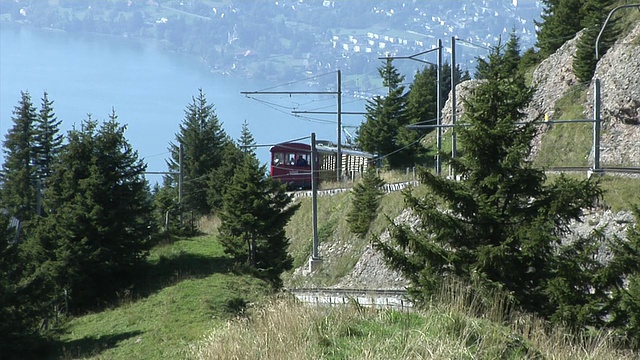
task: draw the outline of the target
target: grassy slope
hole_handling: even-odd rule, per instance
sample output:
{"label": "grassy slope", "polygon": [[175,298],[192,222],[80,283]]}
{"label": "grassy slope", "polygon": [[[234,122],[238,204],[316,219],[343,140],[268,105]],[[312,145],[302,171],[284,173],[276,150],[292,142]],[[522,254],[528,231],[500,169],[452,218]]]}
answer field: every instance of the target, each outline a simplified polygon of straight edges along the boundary
{"label": "grassy slope", "polygon": [[489,299],[486,305],[480,304],[470,290],[460,284],[453,284],[443,290],[440,297],[425,311],[408,313],[364,308],[357,305],[334,307],[308,307],[283,298],[248,312],[252,321],[234,321],[222,330],[213,331],[191,351],[196,359],[255,359],[272,360],[293,359],[297,360],[316,359],[540,359],[633,359],[635,354],[618,351],[612,346],[611,338],[606,334],[597,334],[588,341],[571,337],[565,330],[558,328],[548,329],[544,323],[532,317],[512,312],[505,312],[503,299],[498,296]]}
{"label": "grassy slope", "polygon": [[120,304],[104,311],[70,319],[62,329],[59,343],[59,356],[63,358],[116,359],[170,359],[183,358],[188,344],[195,342],[213,327],[219,326],[235,315],[228,307],[229,302],[240,297],[248,302],[255,302],[267,292],[267,284],[245,275],[238,275],[228,272],[229,262],[216,240],[207,236],[181,240],[155,248],[149,258],[150,273],[145,282],[130,292],[120,296]]}

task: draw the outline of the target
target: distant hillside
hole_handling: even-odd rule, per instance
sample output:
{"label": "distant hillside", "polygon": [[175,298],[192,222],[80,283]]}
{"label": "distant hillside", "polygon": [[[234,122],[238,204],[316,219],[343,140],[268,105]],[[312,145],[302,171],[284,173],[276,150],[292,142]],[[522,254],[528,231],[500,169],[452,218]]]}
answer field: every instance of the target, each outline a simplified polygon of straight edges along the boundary
{"label": "distant hillside", "polygon": [[[206,62],[214,71],[235,76],[252,77],[280,82],[323,74],[340,68],[344,74],[343,88],[360,91],[375,88],[379,78],[376,69],[380,64],[378,57],[390,55],[410,55],[434,48],[440,38],[443,42],[445,62],[449,57],[451,35],[460,39],[457,57],[463,68],[473,71],[475,57],[486,54],[484,47],[496,44],[500,36],[515,30],[520,36],[523,48],[531,47],[535,40],[534,19],[539,19],[541,10],[537,1],[510,0],[473,2],[463,1],[422,1],[418,2],[298,0],[270,1],[182,1],[176,0],[138,1],[116,0],[92,2],[77,0],[46,1],[24,0],[0,0],[0,19],[29,26],[54,28],[72,32],[93,32],[125,37],[156,39],[173,51],[186,52]],[[397,61],[397,65],[408,75],[423,65],[412,61]],[[437,62],[434,53],[423,58],[431,62]],[[325,80],[332,84],[333,77]]]}

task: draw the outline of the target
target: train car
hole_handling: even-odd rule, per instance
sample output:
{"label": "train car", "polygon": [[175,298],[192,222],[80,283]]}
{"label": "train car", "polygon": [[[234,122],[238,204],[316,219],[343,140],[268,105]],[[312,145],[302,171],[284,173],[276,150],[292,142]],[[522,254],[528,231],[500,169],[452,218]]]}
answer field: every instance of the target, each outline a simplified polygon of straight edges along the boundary
{"label": "train car", "polygon": [[[271,177],[286,184],[289,190],[311,189],[311,148],[309,144],[290,142],[286,142],[270,147],[271,157],[270,173]],[[332,143],[325,141],[319,141],[316,145],[318,169],[315,174],[316,178],[319,182],[326,181],[334,181],[338,178],[336,172],[337,164],[337,147]],[[342,147],[341,151],[342,159],[341,165],[343,177],[354,178],[364,172],[374,162],[374,155],[346,147]]]}
{"label": "train car", "polygon": [[289,190],[307,189],[311,188],[311,149],[310,145],[302,143],[287,142],[278,144],[270,148],[271,156],[270,174],[272,178],[286,184]]}

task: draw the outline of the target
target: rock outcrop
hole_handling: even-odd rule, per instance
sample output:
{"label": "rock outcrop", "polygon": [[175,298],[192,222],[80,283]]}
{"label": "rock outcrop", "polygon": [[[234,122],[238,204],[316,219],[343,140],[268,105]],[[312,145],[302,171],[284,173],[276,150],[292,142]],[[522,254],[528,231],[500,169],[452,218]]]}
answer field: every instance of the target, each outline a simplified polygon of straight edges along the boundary
{"label": "rock outcrop", "polygon": [[[603,120],[603,128],[601,142],[601,162],[605,165],[619,165],[639,167],[640,163],[640,23],[628,35],[618,41],[601,59],[597,64],[594,79],[600,79],[601,85],[601,116]],[[587,92],[587,103],[584,104],[589,118],[593,117],[593,83]]]}
{"label": "rock outcrop", "polygon": [[[601,165],[606,166],[640,166],[640,23],[629,34],[619,40],[599,61],[593,78],[601,80],[601,116],[603,123],[601,138]],[[574,53],[581,32],[575,38],[568,41],[552,55],[541,63],[533,72],[532,83],[536,90],[528,108],[523,111],[527,114],[525,121],[533,121],[545,118],[554,119],[556,112],[556,102],[574,89],[578,82],[572,70]],[[458,119],[464,110],[463,100],[479,83],[476,79],[456,85]],[[587,90],[586,99],[583,105],[585,109],[584,119],[593,119],[593,81]],[[451,123],[452,111],[452,99],[448,99],[443,110],[443,124]],[[540,141],[545,129],[543,128],[539,136],[534,140],[532,156],[536,156],[540,148]]]}

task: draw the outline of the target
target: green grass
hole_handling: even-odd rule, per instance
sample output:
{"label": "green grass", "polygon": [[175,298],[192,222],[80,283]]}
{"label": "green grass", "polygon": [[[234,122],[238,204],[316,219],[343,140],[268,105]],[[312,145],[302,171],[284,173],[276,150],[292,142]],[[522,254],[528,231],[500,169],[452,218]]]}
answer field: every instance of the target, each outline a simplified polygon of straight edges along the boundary
{"label": "green grass", "polygon": [[612,211],[617,212],[623,210],[629,210],[633,208],[633,206],[640,206],[640,192],[637,190],[640,189],[640,179],[636,178],[631,178],[611,176],[604,176],[601,180],[602,187],[605,191],[603,201],[605,206],[609,207]]}
{"label": "green grass", "polygon": [[229,271],[231,263],[213,237],[204,236],[190,239],[185,239],[156,247],[150,255],[148,272],[132,290],[121,293],[119,303],[108,309],[88,315],[71,318],[59,329],[58,352],[53,358],[74,359],[78,358],[97,359],[170,359],[183,358],[188,344],[195,342],[211,329],[222,325],[236,314],[234,304],[259,301],[268,291],[267,284],[248,275],[237,275]]}
{"label": "green grass", "polygon": [[[345,219],[350,209],[352,196],[349,191],[331,196],[324,196],[318,197],[318,236],[320,245],[330,243],[332,248],[338,250],[328,256],[321,248],[319,252],[320,257],[325,257],[324,264],[313,274],[313,286],[328,286],[333,285],[350,272],[358,261],[369,241],[369,237],[360,238],[352,234]],[[289,249],[294,259],[294,267],[306,266],[307,262],[312,251],[311,198],[300,198],[301,206],[286,228],[287,236],[291,240]],[[369,234],[381,234],[388,226],[387,216],[392,219],[399,215],[405,208],[403,192],[393,192],[386,195],[382,198],[377,217],[370,227]],[[305,286],[306,276],[294,276],[291,272],[283,275],[286,286],[291,287]],[[380,177],[392,179],[405,178],[404,174],[393,173],[389,174],[383,173]],[[422,195],[425,190],[422,186],[413,190]]]}
{"label": "green grass", "polygon": [[[365,240],[354,237],[349,231],[347,222],[345,221],[351,202],[351,193],[341,193],[333,196],[323,196],[318,198],[318,237],[321,244],[328,242],[347,249],[335,254],[326,259],[331,265],[322,267],[317,277],[314,277],[314,283],[318,286],[325,286],[330,285],[349,272],[360,256],[366,244]],[[294,259],[294,267],[304,266],[312,252],[312,215],[310,198],[300,198],[301,206],[292,219],[287,227],[287,235],[291,240],[289,249]],[[284,279],[291,286],[291,274],[285,274]],[[327,255],[320,252],[321,257]]]}
{"label": "green grass", "polygon": [[549,328],[546,323],[534,317],[506,310],[504,306],[506,298],[490,293],[484,302],[468,287],[461,284],[447,284],[426,309],[407,313],[390,310],[366,308],[355,304],[333,307],[305,306],[289,298],[276,299],[263,307],[251,309],[245,318],[230,321],[226,327],[214,330],[191,348],[190,355],[197,359],[294,359],[298,360],[315,359],[582,359],[633,359],[634,354],[617,350],[613,339],[606,333],[596,333],[589,339],[571,336],[568,330],[557,327]]}
{"label": "green grass", "polygon": [[[554,166],[588,166],[588,158],[592,145],[592,134],[593,125],[589,123],[577,123],[573,124],[562,124],[544,125],[550,127],[543,133],[540,152],[535,160],[536,165],[545,167]],[[581,86],[576,86],[564,96],[556,102],[554,120],[573,120],[585,118],[583,105],[586,100],[586,89]]]}

